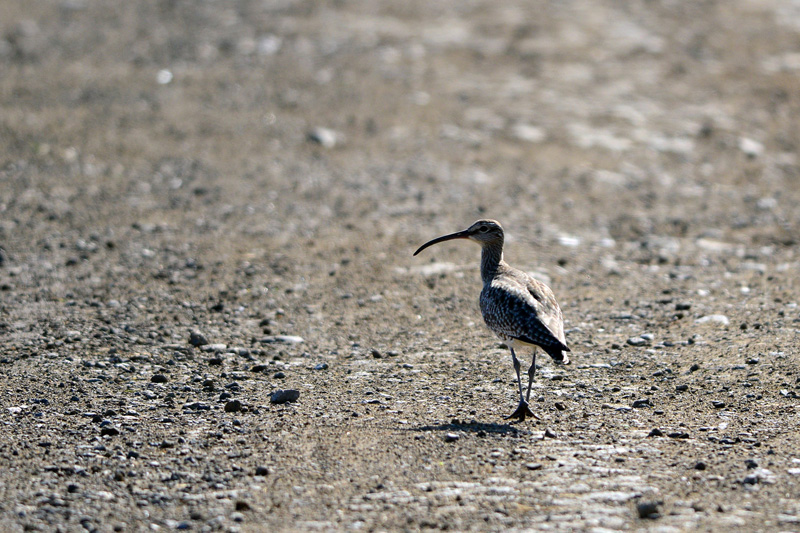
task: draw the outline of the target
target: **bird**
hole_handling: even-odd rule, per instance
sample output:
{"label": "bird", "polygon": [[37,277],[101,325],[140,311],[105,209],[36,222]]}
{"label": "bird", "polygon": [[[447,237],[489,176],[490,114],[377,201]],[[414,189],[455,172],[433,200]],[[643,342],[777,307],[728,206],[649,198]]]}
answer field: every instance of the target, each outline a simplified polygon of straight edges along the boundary
{"label": "bird", "polygon": [[[545,351],[556,363],[566,365],[571,363],[567,353],[571,351],[567,345],[564,332],[562,311],[552,291],[547,285],[528,274],[507,264],[503,258],[504,230],[500,223],[490,219],[483,219],[475,222],[467,229],[435,238],[422,245],[414,252],[414,256],[434,244],[456,239],[465,239],[478,243],[482,248],[480,269],[483,286],[479,300],[481,312],[485,323],[494,334],[505,342],[511,353],[519,390],[520,401],[515,411],[505,419],[516,419],[522,423],[528,416],[540,418],[531,411],[529,404],[530,394],[536,368],[537,346]],[[533,359],[528,371],[527,392],[524,396],[520,372],[521,365],[514,348],[533,347]]]}

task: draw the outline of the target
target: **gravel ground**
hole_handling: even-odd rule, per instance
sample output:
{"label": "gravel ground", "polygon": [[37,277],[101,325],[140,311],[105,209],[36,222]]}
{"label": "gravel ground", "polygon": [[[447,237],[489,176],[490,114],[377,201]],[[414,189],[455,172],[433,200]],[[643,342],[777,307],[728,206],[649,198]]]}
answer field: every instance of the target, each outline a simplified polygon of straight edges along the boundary
{"label": "gravel ground", "polygon": [[[614,1],[205,1],[4,0],[0,5],[0,415],[0,529],[7,531],[126,531],[184,529],[201,531],[478,530],[799,531],[800,524],[798,237],[800,233],[800,8],[793,2],[744,0],[692,2]],[[421,243],[485,217],[499,219],[507,229],[506,260],[548,282],[561,302],[573,365],[558,368],[542,357],[531,404],[541,419],[510,425],[503,419],[517,404],[515,379],[508,351],[483,326],[477,304],[479,248],[458,240],[410,256]]]}

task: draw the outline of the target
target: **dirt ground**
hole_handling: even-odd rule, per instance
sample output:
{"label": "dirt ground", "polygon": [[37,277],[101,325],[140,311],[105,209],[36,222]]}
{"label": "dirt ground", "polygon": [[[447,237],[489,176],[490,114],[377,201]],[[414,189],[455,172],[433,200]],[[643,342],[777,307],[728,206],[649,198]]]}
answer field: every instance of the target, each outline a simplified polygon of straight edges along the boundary
{"label": "dirt ground", "polygon": [[[131,531],[184,529],[202,531],[520,531],[800,531],[800,308],[800,159],[800,5],[779,0],[677,1],[375,1],[2,0],[0,12],[0,531]],[[506,260],[548,282],[561,302],[573,365],[558,368],[542,356],[531,405],[541,419],[507,424],[518,398],[509,352],[483,325],[477,303],[479,248],[462,240],[441,244],[412,257],[417,246],[438,235],[462,229],[478,218],[498,218],[506,228]],[[296,390],[296,402],[272,403],[277,390]]]}

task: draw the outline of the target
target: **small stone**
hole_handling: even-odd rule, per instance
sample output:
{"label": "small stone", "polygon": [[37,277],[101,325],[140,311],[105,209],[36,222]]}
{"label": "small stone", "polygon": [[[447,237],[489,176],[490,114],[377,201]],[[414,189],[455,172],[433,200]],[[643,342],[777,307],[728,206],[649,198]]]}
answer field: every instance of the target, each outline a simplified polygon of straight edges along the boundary
{"label": "small stone", "polygon": [[721,409],[725,407],[726,406],[725,402],[716,400],[715,399],[712,403],[713,407],[717,409]]}
{"label": "small stone", "polygon": [[690,367],[689,372],[694,372],[700,369],[701,368],[699,364],[695,363]]}
{"label": "small stone", "polygon": [[286,375],[284,372],[280,371],[273,373],[273,378],[276,379],[285,379]]}
{"label": "small stone", "polygon": [[649,399],[638,399],[640,400],[636,400],[632,403],[633,408],[640,408],[647,407],[651,405]]}
{"label": "small stone", "polygon": [[190,333],[189,339],[189,343],[193,346],[197,347],[209,344],[207,337],[202,333],[196,330]]}
{"label": "small stone", "polygon": [[258,364],[251,367],[250,371],[255,373],[262,372],[266,371],[268,368],[268,366],[264,364]]}
{"label": "small stone", "polygon": [[261,338],[259,342],[263,344],[281,343],[284,344],[296,344],[303,343],[304,339],[298,336],[284,335],[272,335]]}
{"label": "small stone", "polygon": [[107,426],[102,428],[100,432],[101,436],[115,436],[120,434],[119,430],[115,428],[110,426]]}
{"label": "small stone", "polygon": [[168,380],[167,376],[163,374],[156,374],[151,377],[151,382],[156,383],[166,383]]}
{"label": "small stone", "polygon": [[638,347],[640,346],[644,346],[648,344],[648,341],[644,338],[640,336],[636,337],[633,337],[626,340],[627,344]]}
{"label": "small stone", "polygon": [[315,365],[314,369],[317,370],[325,370],[329,368],[329,366],[328,364],[323,362],[324,363],[319,363]]}
{"label": "small stone", "polygon": [[538,470],[542,468],[544,466],[540,463],[528,463],[525,465],[528,470]]}
{"label": "small stone", "polygon": [[660,518],[660,514],[659,509],[660,502],[639,502],[637,505],[637,511],[639,518],[644,519],[655,519]]}
{"label": "small stone", "polygon": [[335,147],[340,140],[341,135],[340,135],[335,131],[331,129],[322,127],[317,127],[310,131],[307,135],[308,140],[329,149]]}
{"label": "small stone", "polygon": [[675,306],[675,310],[678,311],[685,311],[690,309],[691,307],[691,303],[687,302],[677,302]]}
{"label": "small stone", "polygon": [[669,437],[675,439],[687,439],[689,438],[689,434],[685,432],[672,432],[666,435]]}
{"label": "small stone", "polygon": [[663,431],[658,428],[653,428],[648,435],[648,437],[660,437],[664,436],[664,435]]}
{"label": "small stone", "polygon": [[269,472],[267,467],[262,465],[263,466],[260,466],[256,467],[255,474],[257,476],[267,476]]}
{"label": "small stone", "polygon": [[761,155],[764,151],[764,146],[761,142],[745,137],[741,137],[739,140],[739,148],[747,157],[751,158],[755,158]]}
{"label": "small stone", "polygon": [[454,442],[458,440],[459,440],[460,436],[458,434],[454,433],[447,433],[444,437],[444,441],[447,442]]}
{"label": "small stone", "polygon": [[251,510],[251,506],[247,502],[242,500],[238,500],[235,504],[235,510],[238,511],[247,511]]}
{"label": "small stone", "polygon": [[706,470],[707,466],[706,463],[702,462],[703,461],[699,461],[694,465],[694,469],[702,471]]}
{"label": "small stone", "polygon": [[759,363],[759,358],[755,357],[754,357],[747,359],[746,362],[749,365],[754,365]]}
{"label": "small stone", "polygon": [[300,394],[299,390],[289,389],[287,390],[279,390],[271,394],[270,399],[270,403],[275,404],[280,404],[298,401]]}
{"label": "small stone", "polygon": [[680,384],[682,385],[678,385],[675,387],[676,391],[681,392],[687,391],[689,387],[685,384]]}
{"label": "small stone", "polygon": [[755,460],[751,459],[746,459],[745,464],[747,469],[753,469],[758,468],[758,464]]}
{"label": "small stone", "polygon": [[242,410],[242,403],[238,400],[230,400],[225,404],[224,409],[225,412],[238,412]]}
{"label": "small stone", "polygon": [[566,407],[564,403],[560,402],[555,402],[554,405],[557,410],[562,411],[566,409]]}
{"label": "small stone", "polygon": [[382,353],[376,349],[372,349],[371,352],[373,358],[379,359],[383,357]]}
{"label": "small stone", "polygon": [[712,315],[707,315],[697,319],[694,323],[699,324],[716,323],[720,325],[725,326],[729,325],[730,321],[728,317],[724,315],[718,314]]}
{"label": "small stone", "polygon": [[544,432],[544,437],[549,438],[555,438],[557,437],[556,433],[551,430],[550,428],[546,428]]}

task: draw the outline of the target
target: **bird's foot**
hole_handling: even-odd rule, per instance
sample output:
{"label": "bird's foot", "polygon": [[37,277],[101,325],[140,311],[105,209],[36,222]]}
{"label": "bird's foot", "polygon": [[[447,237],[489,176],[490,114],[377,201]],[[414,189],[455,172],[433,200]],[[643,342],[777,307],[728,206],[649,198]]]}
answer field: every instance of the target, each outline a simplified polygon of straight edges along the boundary
{"label": "bird's foot", "polygon": [[511,419],[517,419],[521,422],[525,420],[529,416],[536,419],[540,418],[532,412],[527,401],[521,400],[516,410],[512,414],[505,418],[506,420]]}

